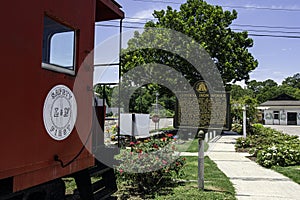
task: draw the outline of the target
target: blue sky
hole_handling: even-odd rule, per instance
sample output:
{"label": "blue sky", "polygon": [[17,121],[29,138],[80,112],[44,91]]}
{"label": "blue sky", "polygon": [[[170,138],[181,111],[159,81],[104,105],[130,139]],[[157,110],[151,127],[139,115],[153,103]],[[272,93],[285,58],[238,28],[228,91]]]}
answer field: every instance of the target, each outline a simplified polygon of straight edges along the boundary
{"label": "blue sky", "polygon": [[[256,30],[255,34],[283,35],[286,36],[299,36],[299,38],[295,39],[268,37],[249,36],[254,40],[254,47],[249,50],[258,61],[259,65],[251,74],[251,80],[255,80],[262,81],[268,79],[272,79],[280,83],[285,77],[294,75],[294,74],[299,72],[300,42],[300,1],[296,0],[236,0],[228,1],[207,0],[207,2],[214,5],[227,6],[222,8],[230,10],[235,6],[243,8],[234,8],[238,13],[238,19],[233,22],[233,24],[242,25],[250,25],[253,27],[231,27],[247,30],[252,33],[250,30]],[[153,10],[159,10],[164,9],[169,5],[175,9],[179,9],[180,4],[164,3],[161,2],[167,2],[182,3],[186,1],[182,0],[153,0],[158,2],[143,2],[132,0],[117,0],[117,2],[121,4],[125,13],[126,18],[123,22],[145,22],[145,20],[133,19],[128,18],[153,18],[152,16]],[[97,26],[96,31],[96,44],[98,44],[110,35],[118,33],[118,28]],[[144,25],[140,24],[136,24],[124,23],[124,26],[140,27]],[[256,31],[267,31],[295,32],[293,33],[280,33],[270,32],[266,33]],[[275,28],[257,27],[256,26],[284,27],[286,28]],[[105,22],[104,24],[113,24],[118,25],[116,22]],[[287,27],[298,27],[299,29],[288,29]],[[263,8],[270,8],[268,9],[261,9]],[[280,9],[287,9],[285,10],[278,10]],[[124,28],[125,31],[129,29]],[[145,1],[149,0],[141,0]]]}

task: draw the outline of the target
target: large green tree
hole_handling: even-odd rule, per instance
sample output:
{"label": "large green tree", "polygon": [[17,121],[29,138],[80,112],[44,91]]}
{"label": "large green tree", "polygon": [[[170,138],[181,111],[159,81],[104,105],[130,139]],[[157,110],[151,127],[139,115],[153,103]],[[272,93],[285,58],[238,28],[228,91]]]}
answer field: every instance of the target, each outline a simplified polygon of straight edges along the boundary
{"label": "large green tree", "polygon": [[[129,40],[127,48],[123,50],[121,59],[122,71],[122,75],[137,66],[143,65],[147,63],[160,63],[171,67],[182,73],[192,86],[196,81],[203,79],[202,75],[196,71],[192,64],[188,62],[178,55],[158,49],[136,49],[136,46],[143,44],[172,45],[172,49],[180,49],[180,45],[187,45],[180,42],[180,38],[176,38],[177,42],[172,42],[170,38],[159,35],[153,36],[147,28],[166,28],[180,32],[191,38],[201,46],[209,55],[219,71],[223,81],[224,85],[229,85],[237,81],[249,81],[249,73],[257,67],[258,63],[247,49],[253,46],[253,40],[249,38],[247,32],[235,32],[229,27],[237,17],[237,13],[234,9],[232,12],[223,10],[221,6],[214,6],[209,4],[202,0],[187,0],[187,2],[181,5],[179,10],[175,10],[169,5],[166,10],[154,11],[153,15],[157,20],[146,23],[143,33],[135,32],[133,38]],[[170,102],[164,102],[165,97],[170,97],[173,95],[170,90],[162,87],[158,87],[159,93],[167,95],[161,100],[163,105],[174,104],[175,98]],[[195,59],[194,52],[186,52],[190,58]],[[131,79],[145,78],[142,73]],[[169,77],[162,73],[156,75],[167,78]],[[155,96],[154,91],[150,91],[148,94]],[[135,105],[141,102],[137,97]],[[124,84],[132,84],[132,80]],[[132,103],[131,107],[135,106]]]}
{"label": "large green tree", "polygon": [[[223,79],[224,84],[244,80],[249,81],[249,73],[257,67],[258,63],[248,51],[249,48],[253,46],[253,40],[249,38],[247,32],[235,32],[231,30],[230,26],[237,17],[237,13],[234,9],[232,12],[223,10],[221,6],[214,6],[209,4],[202,0],[187,0],[187,2],[181,5],[179,10],[175,10],[168,6],[166,10],[154,11],[153,16],[158,20],[146,23],[145,27],[167,28],[181,32],[192,38],[202,46],[209,54],[215,63]],[[181,62],[171,61],[170,56],[164,56],[162,51],[149,49],[137,53],[133,53],[125,55],[122,60],[123,66],[123,71],[127,71],[139,64],[149,63],[153,61],[164,64],[172,64],[174,68],[184,71],[183,67],[187,68],[190,67],[186,62],[184,67]],[[135,33],[134,37],[128,44],[128,49],[130,49],[140,41],[147,42],[144,38],[144,34]],[[155,42],[155,37],[153,40],[148,42]]]}

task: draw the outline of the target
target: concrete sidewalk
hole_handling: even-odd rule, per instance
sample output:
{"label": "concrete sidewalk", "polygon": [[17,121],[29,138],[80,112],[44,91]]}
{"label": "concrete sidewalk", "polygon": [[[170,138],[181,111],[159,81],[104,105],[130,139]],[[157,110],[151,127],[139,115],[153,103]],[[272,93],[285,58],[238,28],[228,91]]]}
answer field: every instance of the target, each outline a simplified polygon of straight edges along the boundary
{"label": "concrete sidewalk", "polygon": [[300,185],[292,181],[288,178],[272,170],[263,167],[245,157],[249,154],[247,153],[239,153],[235,152],[234,146],[236,138],[241,136],[222,136],[217,142],[208,144],[211,145],[207,154],[218,166],[220,170],[224,172],[229,178],[236,190],[236,195],[237,199],[246,200],[265,199],[274,200],[278,199],[283,200],[293,199],[294,200],[300,200]]}

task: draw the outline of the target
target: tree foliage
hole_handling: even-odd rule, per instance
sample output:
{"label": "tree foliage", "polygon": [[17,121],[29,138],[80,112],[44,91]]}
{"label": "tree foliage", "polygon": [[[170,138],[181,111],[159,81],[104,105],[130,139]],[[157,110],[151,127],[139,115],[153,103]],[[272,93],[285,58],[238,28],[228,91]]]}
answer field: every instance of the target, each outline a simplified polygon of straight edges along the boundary
{"label": "tree foliage", "polygon": [[291,77],[289,77],[285,78],[285,79],[282,83],[282,85],[286,85],[291,87],[300,89],[300,73],[298,73],[296,74]]}
{"label": "tree foliage", "polygon": [[[181,57],[175,54],[158,49],[137,49],[134,47],[144,44],[171,45],[171,48],[176,49],[180,48],[181,43],[172,41],[167,37],[161,38],[161,35],[152,36],[146,28],[165,28],[174,30],[182,33],[190,37],[202,47],[209,54],[219,71],[225,85],[234,82],[244,80],[249,81],[249,73],[257,67],[258,63],[247,49],[253,46],[253,40],[249,38],[247,32],[235,32],[231,30],[230,26],[237,17],[237,13],[234,9],[232,12],[223,10],[221,6],[214,6],[209,4],[202,0],[187,0],[187,2],[181,5],[178,11],[168,6],[166,10],[154,11],[153,16],[157,19],[146,23],[144,33],[135,32],[133,38],[128,41],[128,47],[124,49],[121,57],[122,75],[134,68],[149,63],[158,63],[169,66],[180,72],[192,85],[199,80],[203,80],[202,75],[197,72],[191,64]],[[167,98],[174,95],[168,90],[159,86],[160,94],[165,95],[161,98],[165,106],[175,104],[175,98],[167,102]],[[193,57],[194,52],[185,52],[191,57]],[[168,78],[165,74],[160,74],[156,75]],[[135,104],[139,104],[138,95]],[[139,74],[139,78],[143,78],[143,74]],[[176,41],[180,41],[179,37]],[[153,96],[153,93],[149,94]]]}
{"label": "tree foliage", "polygon": [[[225,84],[227,83],[249,79],[249,73],[257,67],[258,63],[248,51],[248,48],[253,47],[253,40],[249,38],[247,32],[233,32],[229,26],[237,17],[237,13],[234,9],[232,12],[228,11],[223,11],[222,7],[211,5],[202,0],[188,0],[187,2],[181,5],[180,10],[174,10],[172,7],[168,6],[166,10],[154,11],[154,16],[157,20],[157,22],[149,21],[144,27],[167,28],[181,32],[192,38],[202,46],[208,53],[214,61],[222,77]],[[168,64],[172,63],[173,64],[178,62],[172,62],[164,56],[160,50],[147,49],[149,50],[140,51],[123,57],[123,70],[126,71],[138,64],[142,64],[155,61],[159,63]],[[144,33],[140,34],[136,32],[133,39],[128,44],[128,49],[140,41],[144,41]],[[179,65],[173,65],[176,69],[183,65],[180,61]],[[189,67],[186,62],[184,68]],[[179,71],[184,71],[184,69],[180,69]]]}
{"label": "tree foliage", "polygon": [[257,120],[257,109],[258,103],[256,99],[247,95],[242,97],[237,100],[232,99],[231,102],[231,116],[233,120],[234,123],[240,123],[241,125],[243,118],[243,107],[246,106],[246,116],[248,120],[248,123],[255,123]]}
{"label": "tree foliage", "polygon": [[237,17],[237,13],[234,9],[232,12],[228,11],[223,11],[222,7],[211,5],[202,0],[188,0],[186,3],[182,4],[179,11],[173,9],[169,6],[166,10],[154,11],[154,17],[158,20],[156,23],[152,22],[147,23],[145,27],[158,27],[169,28],[183,33],[194,39],[196,41],[207,51],[214,61],[222,76],[224,83],[227,83],[249,79],[249,73],[257,67],[258,63],[248,51],[248,48],[253,46],[253,40],[249,38],[247,32],[235,32],[231,30],[230,25]]}
{"label": "tree foliage", "polygon": [[295,98],[300,100],[300,88],[296,87],[297,85],[297,77],[299,76],[299,72],[291,77],[287,77],[282,83],[281,85],[278,85],[275,81],[270,79],[263,81],[259,81],[253,80],[248,82],[247,87],[243,88],[239,85],[232,85],[231,88],[231,99],[237,101],[247,95],[251,97],[256,99],[259,104],[264,102],[279,95],[284,93],[289,95]]}

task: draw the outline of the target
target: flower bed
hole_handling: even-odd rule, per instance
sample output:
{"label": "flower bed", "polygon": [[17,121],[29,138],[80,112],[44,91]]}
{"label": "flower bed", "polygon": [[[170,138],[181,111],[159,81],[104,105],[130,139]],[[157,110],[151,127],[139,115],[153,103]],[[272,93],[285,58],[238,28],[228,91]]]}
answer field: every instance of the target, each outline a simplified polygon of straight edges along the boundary
{"label": "flower bed", "polygon": [[261,165],[265,167],[280,166],[287,166],[300,165],[300,141],[297,136],[291,136],[278,131],[276,131],[270,128],[266,128],[260,125],[253,125],[253,133],[246,138],[247,139],[242,138],[238,138],[235,146],[237,151],[248,151],[252,156],[256,157],[256,161]]}
{"label": "flower bed", "polygon": [[180,177],[182,172],[181,170],[185,163],[185,159],[181,157],[175,155],[175,147],[173,143],[174,139],[172,134],[166,134],[165,136],[160,138],[154,137],[147,138],[142,141],[130,142],[130,149],[125,149],[116,157],[120,161],[120,165],[116,167],[116,172],[118,176],[118,179],[127,185],[134,187],[138,190],[144,192],[151,192],[157,189],[162,185],[168,184],[172,179],[172,177]]}

